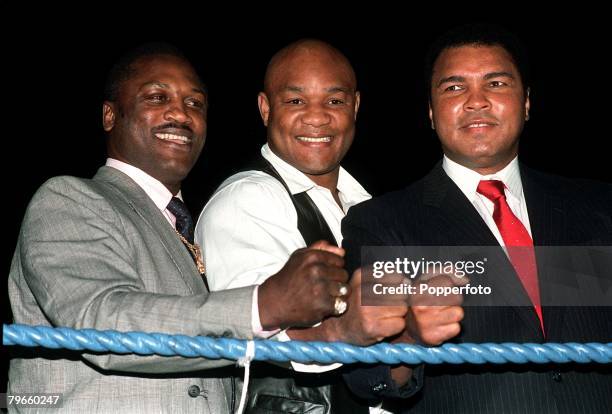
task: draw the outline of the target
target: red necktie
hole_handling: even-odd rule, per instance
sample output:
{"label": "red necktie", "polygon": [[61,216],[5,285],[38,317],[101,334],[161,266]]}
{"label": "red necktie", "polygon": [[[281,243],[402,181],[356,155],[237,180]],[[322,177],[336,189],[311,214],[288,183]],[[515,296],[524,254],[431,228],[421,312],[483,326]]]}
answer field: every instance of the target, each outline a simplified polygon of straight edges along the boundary
{"label": "red necktie", "polygon": [[533,247],[533,241],[525,227],[512,211],[507,202],[504,190],[504,182],[496,180],[483,180],[478,185],[477,192],[485,196],[494,203],[494,208],[493,217],[501,235],[509,255],[510,260],[520,279],[532,303],[539,318],[542,330],[544,333],[544,326],[541,306],[535,253]]}

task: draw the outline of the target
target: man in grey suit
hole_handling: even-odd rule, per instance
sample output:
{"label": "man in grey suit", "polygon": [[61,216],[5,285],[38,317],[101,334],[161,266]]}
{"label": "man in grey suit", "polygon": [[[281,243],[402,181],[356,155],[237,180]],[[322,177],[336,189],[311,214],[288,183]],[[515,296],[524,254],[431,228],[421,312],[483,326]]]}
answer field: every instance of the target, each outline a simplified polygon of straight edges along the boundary
{"label": "man in grey suit", "polygon": [[[180,186],[202,151],[206,133],[207,94],[204,85],[185,57],[168,45],[146,45],[129,53],[116,64],[109,75],[103,107],[103,125],[107,135],[108,160],[93,178],[57,177],[47,181],[37,192],[26,211],[9,276],[9,292],[15,323],[129,331],[146,331],[245,338],[266,337],[287,326],[309,326],[334,313],[336,298],[346,290],[347,273],[343,269],[343,250],[321,242],[295,252],[281,270],[258,288],[253,286],[210,293],[206,287],[200,253],[193,241],[193,223],[182,201]],[[213,373],[197,372],[233,363],[229,361],[169,357],[58,352],[45,350],[11,360],[8,394],[62,393],[64,412],[123,412],[138,413],[161,412],[229,412],[225,383]]]}

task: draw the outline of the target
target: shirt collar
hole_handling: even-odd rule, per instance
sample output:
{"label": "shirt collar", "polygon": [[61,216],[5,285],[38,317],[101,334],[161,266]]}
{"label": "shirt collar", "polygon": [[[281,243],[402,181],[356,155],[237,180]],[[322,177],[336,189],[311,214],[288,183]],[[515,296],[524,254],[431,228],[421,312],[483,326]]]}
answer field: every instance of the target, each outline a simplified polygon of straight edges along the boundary
{"label": "shirt collar", "polygon": [[[303,173],[279,157],[270,149],[268,143],[261,148],[261,153],[264,158],[271,163],[285,181],[292,194],[295,194],[307,191],[315,187],[324,188],[319,186]],[[349,207],[360,202],[370,198],[369,193],[341,166],[339,172],[337,188],[342,202]]]}
{"label": "shirt collar", "polygon": [[451,179],[461,190],[472,203],[477,198],[477,189],[478,185],[481,180],[500,180],[505,184],[506,190],[519,200],[523,198],[523,190],[518,163],[518,157],[516,157],[505,167],[501,170],[495,173],[487,175],[482,175],[452,160],[445,155],[443,156],[443,169]]}
{"label": "shirt collar", "polygon": [[[161,182],[140,169],[124,162],[111,158],[107,158],[105,165],[116,169],[127,175],[139,185],[151,199],[158,209],[163,212],[167,207],[173,195]],[[181,191],[175,196],[182,200],[182,196]]]}

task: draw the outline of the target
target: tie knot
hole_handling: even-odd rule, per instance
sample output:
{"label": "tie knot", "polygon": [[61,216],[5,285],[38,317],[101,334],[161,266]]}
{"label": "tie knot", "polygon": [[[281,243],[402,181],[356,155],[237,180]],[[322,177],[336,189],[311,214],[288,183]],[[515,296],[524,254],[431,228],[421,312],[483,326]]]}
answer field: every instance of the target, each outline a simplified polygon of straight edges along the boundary
{"label": "tie knot", "polygon": [[173,197],[166,208],[175,216],[176,220],[176,227],[177,231],[191,243],[195,242],[193,234],[194,229],[193,220],[189,211],[183,201],[176,197]]}
{"label": "tie knot", "polygon": [[477,192],[483,195],[493,202],[502,197],[505,197],[504,186],[504,182],[497,180],[481,180],[477,188]]}
{"label": "tie knot", "polygon": [[173,197],[169,203],[167,207],[167,208],[174,216],[178,218],[179,217],[190,216],[190,214],[185,204],[182,200],[177,197]]}

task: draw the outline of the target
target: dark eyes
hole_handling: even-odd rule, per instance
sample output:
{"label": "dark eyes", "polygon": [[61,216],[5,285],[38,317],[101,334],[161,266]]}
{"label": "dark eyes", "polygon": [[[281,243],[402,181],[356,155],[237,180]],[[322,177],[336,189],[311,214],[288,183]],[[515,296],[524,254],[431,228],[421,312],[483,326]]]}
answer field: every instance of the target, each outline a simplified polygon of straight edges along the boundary
{"label": "dark eyes", "polygon": [[196,108],[200,109],[205,107],[205,103],[202,101],[195,99],[191,99],[187,101],[187,104],[195,108]]}
{"label": "dark eyes", "polygon": [[[500,80],[494,80],[487,83],[487,87],[495,89],[496,88],[500,88],[508,85],[509,84],[505,82]],[[445,88],[444,91],[447,92],[454,92],[464,90],[465,88],[463,85],[459,84],[454,84],[456,85],[451,85]]]}
{"label": "dark eyes", "polygon": [[[292,105],[300,105],[305,103],[302,99],[298,98],[293,98],[295,99],[290,99],[285,101],[285,103]],[[328,104],[333,105],[341,105],[345,104],[345,101],[341,99],[336,98],[332,98],[327,101]]]}
{"label": "dark eyes", "polygon": [[285,102],[292,105],[298,105],[303,103],[304,102],[300,99],[296,98],[292,99],[290,99]]}
{"label": "dark eyes", "polygon": [[151,102],[154,103],[161,103],[166,101],[166,99],[165,95],[157,94],[155,95],[151,95],[146,98],[146,100]]}
{"label": "dark eyes", "polygon": [[458,91],[464,88],[460,85],[452,85],[446,88],[445,87],[445,91],[454,92],[454,91]]}
{"label": "dark eyes", "polygon": [[[145,100],[153,104],[162,104],[166,103],[169,99],[166,95],[162,94],[154,94],[146,97]],[[205,102],[199,99],[191,98],[185,99],[185,104],[190,107],[196,108],[197,109],[201,109],[205,107]]]}

